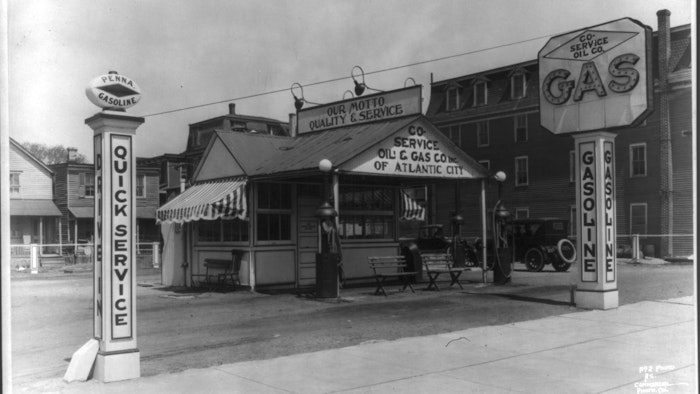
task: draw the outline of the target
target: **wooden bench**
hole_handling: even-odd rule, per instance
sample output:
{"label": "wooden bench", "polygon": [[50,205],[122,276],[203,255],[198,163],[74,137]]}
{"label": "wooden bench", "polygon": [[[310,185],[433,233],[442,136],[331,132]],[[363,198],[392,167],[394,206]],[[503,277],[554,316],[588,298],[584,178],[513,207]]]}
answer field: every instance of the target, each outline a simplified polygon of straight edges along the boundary
{"label": "wooden bench", "polygon": [[233,250],[231,259],[208,258],[204,260],[205,273],[191,275],[194,277],[202,278],[202,281],[198,281],[198,285],[207,287],[212,290],[225,287],[230,281],[230,286],[234,288],[236,285],[240,285],[240,279],[239,274],[243,251]]}
{"label": "wooden bench", "polygon": [[451,287],[456,284],[463,290],[463,287],[459,280],[460,275],[465,271],[471,268],[453,267],[453,258],[450,254],[442,253],[423,253],[421,257],[424,269],[428,276],[430,282],[426,290],[435,290],[440,291],[440,289],[436,282],[439,276],[444,273],[448,273],[451,278],[450,288]]}
{"label": "wooden bench", "polygon": [[384,287],[385,281],[389,278],[395,278],[400,279],[403,284],[401,291],[403,292],[408,286],[414,294],[415,292],[410,282],[411,277],[416,275],[418,273],[406,271],[406,260],[404,256],[380,256],[378,257],[368,257],[369,266],[373,271],[377,287],[374,294],[377,295],[381,293],[387,296],[387,293]]}

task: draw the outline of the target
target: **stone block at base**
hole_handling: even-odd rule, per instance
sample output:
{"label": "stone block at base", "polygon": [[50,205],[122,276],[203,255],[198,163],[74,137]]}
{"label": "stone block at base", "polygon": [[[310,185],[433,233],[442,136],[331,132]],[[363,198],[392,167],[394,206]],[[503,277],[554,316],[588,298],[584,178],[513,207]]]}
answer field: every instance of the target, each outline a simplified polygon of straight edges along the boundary
{"label": "stone block at base", "polygon": [[80,381],[85,381],[88,379],[93,367],[99,348],[99,342],[95,339],[91,339],[73,354],[69,365],[63,379],[67,382]]}
{"label": "stone block at base", "polygon": [[131,352],[107,353],[98,353],[94,371],[93,378],[105,383],[140,378],[140,353],[137,349]]}
{"label": "stone block at base", "polygon": [[587,309],[597,309],[604,310],[616,308],[619,306],[619,295],[618,290],[606,291],[587,291],[577,290],[575,294],[575,299],[576,307]]}

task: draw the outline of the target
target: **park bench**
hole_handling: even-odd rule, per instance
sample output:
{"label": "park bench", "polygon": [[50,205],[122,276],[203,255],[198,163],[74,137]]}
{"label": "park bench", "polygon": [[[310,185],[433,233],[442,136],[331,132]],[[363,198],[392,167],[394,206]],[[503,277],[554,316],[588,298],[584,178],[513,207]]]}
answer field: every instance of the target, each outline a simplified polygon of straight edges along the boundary
{"label": "park bench", "polygon": [[387,293],[384,286],[386,280],[392,278],[398,279],[402,282],[403,286],[401,290],[403,292],[408,286],[414,294],[415,292],[410,282],[412,276],[414,276],[418,273],[406,271],[406,258],[403,256],[379,256],[377,257],[368,257],[369,266],[373,271],[377,287],[374,294],[377,295],[381,293],[387,296]]}
{"label": "park bench", "polygon": [[471,268],[467,268],[453,267],[453,258],[450,254],[444,253],[422,253],[421,257],[424,269],[428,276],[430,282],[427,288],[429,290],[441,290],[437,284],[437,280],[440,275],[446,273],[450,275],[451,280],[450,287],[456,284],[463,290],[463,287],[459,280],[460,275],[465,271]]}
{"label": "park bench", "polygon": [[243,252],[238,250],[232,250],[232,255],[231,259],[208,258],[204,260],[204,264],[205,270],[204,274],[193,274],[192,278],[201,278],[201,280],[197,280],[197,285],[206,287],[211,290],[222,289],[229,286],[234,289],[236,285],[240,285],[240,279],[239,274]]}

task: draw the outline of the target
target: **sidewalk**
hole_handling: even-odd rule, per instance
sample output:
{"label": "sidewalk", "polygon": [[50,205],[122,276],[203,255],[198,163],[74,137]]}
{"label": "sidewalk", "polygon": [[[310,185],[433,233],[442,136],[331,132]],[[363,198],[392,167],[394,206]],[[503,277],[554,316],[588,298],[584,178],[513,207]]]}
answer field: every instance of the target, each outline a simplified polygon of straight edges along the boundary
{"label": "sidewalk", "polygon": [[502,392],[575,393],[651,393],[656,392],[697,393],[697,377],[695,320],[696,312],[694,296],[663,301],[646,301],[606,311],[581,311],[557,316],[505,325],[480,327],[443,334],[374,342],[343,348],[271,359],[237,363],[106,384],[95,381],[68,383],[58,380],[46,381],[33,387],[39,392],[82,393],[298,393],[372,393],[395,392],[428,393]]}

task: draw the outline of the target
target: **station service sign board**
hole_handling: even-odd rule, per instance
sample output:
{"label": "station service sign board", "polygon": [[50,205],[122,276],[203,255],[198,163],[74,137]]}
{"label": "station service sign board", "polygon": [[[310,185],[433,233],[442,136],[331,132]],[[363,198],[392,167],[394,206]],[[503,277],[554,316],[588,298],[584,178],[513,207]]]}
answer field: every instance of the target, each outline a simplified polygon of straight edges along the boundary
{"label": "station service sign board", "polygon": [[298,134],[301,134],[340,127],[356,125],[377,121],[393,119],[410,115],[421,114],[422,107],[421,86],[417,85],[410,87],[336,102],[332,104],[319,106],[298,111]]}
{"label": "station service sign board", "polygon": [[540,109],[541,125],[555,134],[573,133],[600,130],[610,130],[622,127],[639,125],[652,111],[653,84],[651,74],[651,52],[647,43],[651,41],[651,28],[629,18],[625,18],[603,24],[553,37],[547,43],[539,52]]}

